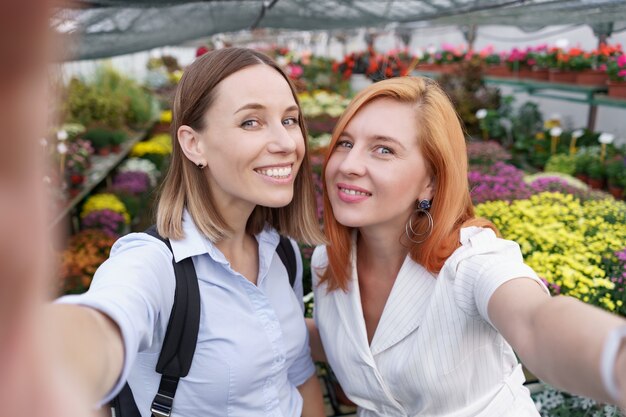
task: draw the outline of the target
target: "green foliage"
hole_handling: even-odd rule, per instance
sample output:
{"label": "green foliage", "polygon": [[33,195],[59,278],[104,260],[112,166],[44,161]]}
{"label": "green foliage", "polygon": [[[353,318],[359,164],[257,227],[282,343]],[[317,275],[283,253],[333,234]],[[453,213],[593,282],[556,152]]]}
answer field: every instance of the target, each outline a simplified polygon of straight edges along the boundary
{"label": "green foliage", "polygon": [[595,158],[590,160],[590,161],[586,168],[586,174],[590,177],[588,178],[599,180],[604,178],[606,174],[605,166],[604,165],[599,158]]}
{"label": "green foliage", "polygon": [[572,176],[576,171],[576,157],[568,154],[557,154],[550,156],[545,165],[544,171],[549,172],[555,172],[567,174]]}
{"label": "green foliage", "polygon": [[482,64],[477,60],[460,62],[459,70],[452,74],[443,74],[438,80],[442,88],[447,94],[453,103],[469,134],[478,135],[480,131],[479,121],[476,117],[477,110],[482,109],[499,109],[501,100],[500,91],[496,88],[486,86],[483,80],[483,71]]}
{"label": "green foliage", "polygon": [[150,95],[132,79],[125,77],[109,66],[102,66],[96,72],[94,79],[88,83],[77,78],[71,78],[66,90],[65,105],[66,120],[69,122],[78,123],[88,127],[96,125],[117,129],[125,125],[136,126],[141,126],[151,119],[152,113],[152,101]]}
{"label": "green foliage", "polygon": [[99,149],[111,145],[118,145],[124,142],[127,138],[127,134],[123,131],[113,131],[109,129],[103,128],[94,128],[87,131],[83,136],[83,138],[91,142],[95,149]]}

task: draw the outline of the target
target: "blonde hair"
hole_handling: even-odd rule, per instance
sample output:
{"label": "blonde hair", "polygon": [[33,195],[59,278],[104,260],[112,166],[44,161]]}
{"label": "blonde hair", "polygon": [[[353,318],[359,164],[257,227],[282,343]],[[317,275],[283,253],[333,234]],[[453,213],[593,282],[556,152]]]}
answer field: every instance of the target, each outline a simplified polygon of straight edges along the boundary
{"label": "blonde hair", "polygon": [[[324,231],[330,243],[328,250],[328,264],[320,280],[327,283],[329,291],[337,289],[347,290],[349,275],[349,266],[351,246],[351,229],[338,223],[334,216],[326,190],[325,170],[339,137],[353,117],[365,105],[379,98],[387,98],[414,105],[416,109],[415,123],[418,143],[434,181],[434,194],[430,211],[434,224],[428,237],[421,243],[410,243],[409,254],[413,260],[432,272],[438,272],[446,260],[459,245],[459,230],[465,226],[474,225],[495,228],[491,223],[483,219],[475,218],[473,205],[470,198],[467,174],[467,157],[465,139],[459,118],[447,96],[432,79],[420,77],[401,77],[378,82],[360,92],[351,102],[339,120],[333,132],[329,149],[324,162]],[[427,218],[423,216],[412,219],[413,230],[425,230]]]}
{"label": "blonde hair", "polygon": [[[208,53],[198,58],[186,69],[177,89],[173,105],[171,133],[173,148],[170,165],[161,190],[157,211],[157,227],[160,234],[165,237],[177,240],[183,238],[182,218],[185,207],[200,231],[213,242],[219,241],[229,236],[232,232],[215,204],[208,182],[203,172],[192,162],[186,158],[177,140],[177,132],[180,126],[186,125],[198,131],[205,129],[204,116],[215,100],[215,88],[222,80],[240,70],[255,65],[266,65],[275,69],[287,82],[292,92],[294,99],[299,106],[295,88],[281,69],[271,58],[257,51],[244,48],[226,48]],[[279,208],[257,206],[247,221],[246,231],[251,234],[256,234],[262,231],[267,222],[280,233],[306,243],[317,244],[324,241],[316,216],[316,203],[310,163],[307,150],[294,184],[294,197],[287,206]],[[303,119],[300,117],[299,125],[306,143],[307,134]]]}

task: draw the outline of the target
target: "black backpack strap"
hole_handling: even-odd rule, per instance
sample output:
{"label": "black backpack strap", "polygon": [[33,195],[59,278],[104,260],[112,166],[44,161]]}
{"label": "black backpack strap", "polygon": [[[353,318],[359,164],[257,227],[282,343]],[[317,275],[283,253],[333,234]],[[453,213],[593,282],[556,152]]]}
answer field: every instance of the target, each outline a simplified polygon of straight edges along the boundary
{"label": "black backpack strap", "polygon": [[297,270],[296,255],[290,239],[281,235],[280,236],[280,240],[278,245],[276,251],[287,270],[291,287],[293,287],[295,282],[296,274]]}

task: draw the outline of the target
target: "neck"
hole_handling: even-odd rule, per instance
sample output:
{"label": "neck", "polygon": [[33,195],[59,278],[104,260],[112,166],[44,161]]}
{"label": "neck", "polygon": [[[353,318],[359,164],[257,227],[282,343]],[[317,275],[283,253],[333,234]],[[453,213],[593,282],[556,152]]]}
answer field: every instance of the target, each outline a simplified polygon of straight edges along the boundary
{"label": "neck", "polygon": [[388,233],[378,230],[369,230],[359,229],[357,239],[357,267],[361,270],[368,270],[377,271],[378,276],[383,276],[391,279],[395,279],[408,253],[408,249],[401,244],[400,237],[395,233]]}

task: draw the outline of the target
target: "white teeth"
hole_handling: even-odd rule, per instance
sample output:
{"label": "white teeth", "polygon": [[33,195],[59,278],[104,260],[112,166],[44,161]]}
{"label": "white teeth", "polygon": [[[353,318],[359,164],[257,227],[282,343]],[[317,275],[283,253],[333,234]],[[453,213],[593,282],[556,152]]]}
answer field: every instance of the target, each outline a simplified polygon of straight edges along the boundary
{"label": "white teeth", "polygon": [[263,175],[275,178],[285,178],[290,176],[292,171],[291,165],[287,167],[277,168],[264,169],[260,169],[256,171],[260,173]]}
{"label": "white teeth", "polygon": [[341,191],[346,194],[351,195],[359,195],[366,196],[371,195],[368,193],[359,191],[351,189],[340,188]]}

